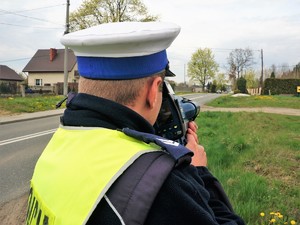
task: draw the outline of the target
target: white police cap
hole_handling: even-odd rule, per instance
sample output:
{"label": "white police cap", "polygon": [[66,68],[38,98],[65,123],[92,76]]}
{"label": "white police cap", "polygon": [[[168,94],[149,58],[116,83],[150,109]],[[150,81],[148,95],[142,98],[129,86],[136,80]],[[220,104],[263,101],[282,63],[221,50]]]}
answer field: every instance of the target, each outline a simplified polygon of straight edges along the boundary
{"label": "white police cap", "polygon": [[[122,22],[118,23],[109,23],[100,25],[64,35],[61,39],[62,44],[72,49],[77,57],[79,74],[84,77],[94,79],[132,79],[145,77],[159,72],[168,69],[168,62],[166,50],[171,44],[180,32],[180,28],[177,24],[162,22]],[[173,76],[173,72],[167,71],[167,76]]]}

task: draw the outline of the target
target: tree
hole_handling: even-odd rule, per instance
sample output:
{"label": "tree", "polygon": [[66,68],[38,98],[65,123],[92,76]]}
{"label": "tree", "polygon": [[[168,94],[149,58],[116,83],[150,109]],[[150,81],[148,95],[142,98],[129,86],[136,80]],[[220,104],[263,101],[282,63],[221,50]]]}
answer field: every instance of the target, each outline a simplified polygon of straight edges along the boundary
{"label": "tree", "polygon": [[70,30],[73,31],[79,30],[104,23],[114,22],[135,21],[141,21],[145,22],[150,21],[154,21],[158,19],[158,16],[152,15],[149,14],[147,8],[141,0],[85,0],[79,8],[70,14]]}
{"label": "tree", "polygon": [[227,78],[226,80],[225,75],[224,73],[219,73],[219,75],[218,73],[216,77],[217,85],[217,89],[221,90],[222,91],[226,91]]}
{"label": "tree", "polygon": [[272,72],[270,77],[274,79],[275,79],[275,72],[274,71]]}
{"label": "tree", "polygon": [[213,83],[209,82],[207,84],[207,90],[209,93],[212,85],[212,84]]}
{"label": "tree", "polygon": [[217,89],[217,81],[215,80],[213,80],[212,85],[210,87],[210,92],[212,93],[216,93]]}
{"label": "tree", "polygon": [[242,93],[248,93],[246,86],[247,88],[247,82],[245,78],[243,77],[241,77],[237,79],[237,87],[241,94]]}
{"label": "tree", "polygon": [[236,80],[236,78],[240,78],[240,77],[243,73],[244,70],[250,67],[254,64],[253,57],[253,52],[251,49],[247,48],[245,49],[236,49],[231,52],[230,52],[229,56],[227,60],[229,65],[230,70],[229,73],[230,77]]}
{"label": "tree", "polygon": [[276,73],[276,65],[274,64],[272,64],[271,69],[273,73],[274,71],[274,76]]}
{"label": "tree", "polygon": [[294,77],[296,78],[300,78],[300,63],[298,63],[293,69]]}
{"label": "tree", "polygon": [[290,77],[288,75],[290,71],[290,67],[288,63],[283,63],[276,68],[279,68],[278,71],[279,76],[282,78],[286,78]]}
{"label": "tree", "polygon": [[206,82],[213,78],[214,78],[215,74],[218,70],[218,65],[215,61],[211,49],[205,48],[203,49],[199,49],[192,55],[191,59],[188,63],[188,75],[192,80],[200,82],[202,86],[202,91],[204,91],[205,86]]}
{"label": "tree", "polygon": [[244,77],[245,81],[246,79],[247,88],[251,89],[254,88],[258,88],[259,86],[259,80],[256,75],[255,71],[251,69],[252,70],[248,70],[243,77]]}

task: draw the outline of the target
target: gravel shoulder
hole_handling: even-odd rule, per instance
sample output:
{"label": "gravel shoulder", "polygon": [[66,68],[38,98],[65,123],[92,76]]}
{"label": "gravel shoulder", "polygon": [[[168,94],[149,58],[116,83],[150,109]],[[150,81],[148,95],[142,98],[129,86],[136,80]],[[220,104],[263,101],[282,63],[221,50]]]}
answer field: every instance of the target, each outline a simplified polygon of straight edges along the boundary
{"label": "gravel shoulder", "polygon": [[204,106],[201,107],[201,111],[212,111],[231,112],[257,112],[272,113],[284,115],[299,116],[300,116],[300,109],[284,108],[267,107],[253,108],[225,108],[213,107],[204,105]]}
{"label": "gravel shoulder", "polygon": [[28,193],[26,193],[21,196],[17,198],[5,203],[1,205],[0,206],[0,224],[7,225],[18,225],[25,224],[25,219],[27,207],[27,203]]}

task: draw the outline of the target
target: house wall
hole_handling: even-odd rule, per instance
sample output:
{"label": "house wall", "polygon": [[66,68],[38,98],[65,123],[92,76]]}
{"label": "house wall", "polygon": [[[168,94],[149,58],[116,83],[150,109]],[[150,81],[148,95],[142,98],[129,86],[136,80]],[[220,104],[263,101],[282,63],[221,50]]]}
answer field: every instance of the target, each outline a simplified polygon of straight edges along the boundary
{"label": "house wall", "polygon": [[[51,73],[47,72],[42,72],[36,73],[30,72],[28,75],[28,85],[31,86],[36,86],[36,79],[42,79],[42,84],[41,86],[49,85],[52,86],[57,83],[60,82],[64,82],[64,73],[62,72]],[[72,70],[72,71],[68,73],[68,82],[74,82],[74,80],[78,81],[78,77],[75,77],[75,70],[77,70],[77,63]]]}

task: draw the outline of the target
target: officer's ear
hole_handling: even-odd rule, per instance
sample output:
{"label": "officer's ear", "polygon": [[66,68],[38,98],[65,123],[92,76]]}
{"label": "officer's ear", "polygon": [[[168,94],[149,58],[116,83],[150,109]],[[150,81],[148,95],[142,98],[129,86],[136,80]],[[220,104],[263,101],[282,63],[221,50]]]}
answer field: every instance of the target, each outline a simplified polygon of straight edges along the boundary
{"label": "officer's ear", "polygon": [[153,109],[157,103],[158,100],[160,95],[162,95],[162,88],[163,80],[161,76],[156,76],[152,78],[151,78],[148,84],[148,88],[147,99],[146,97],[147,105],[151,108],[149,109]]}

